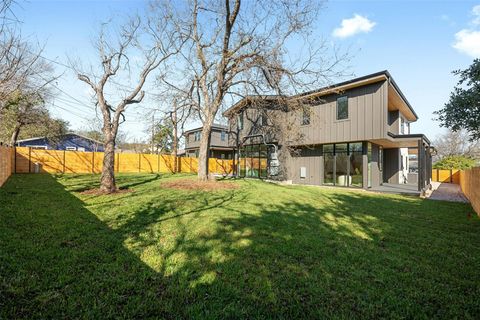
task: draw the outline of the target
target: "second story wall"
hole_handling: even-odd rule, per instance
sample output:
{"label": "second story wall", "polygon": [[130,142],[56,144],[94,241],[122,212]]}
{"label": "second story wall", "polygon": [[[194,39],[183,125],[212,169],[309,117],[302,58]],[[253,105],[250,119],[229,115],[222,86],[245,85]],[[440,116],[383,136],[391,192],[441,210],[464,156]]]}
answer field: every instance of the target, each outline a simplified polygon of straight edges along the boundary
{"label": "second story wall", "polygon": [[[295,144],[320,144],[353,141],[361,141],[373,139],[381,139],[387,136],[389,130],[388,117],[388,85],[386,81],[382,81],[347,90],[339,93],[331,94],[320,97],[318,102],[289,112],[277,110],[248,108],[243,110],[243,128],[240,132],[240,140],[243,136],[259,133],[269,134],[270,129],[277,129],[281,126],[285,127],[285,131],[291,130],[284,135],[289,142]],[[337,119],[337,100],[340,96],[347,100],[348,116],[343,119]],[[230,129],[233,133],[237,132],[237,123],[239,118],[238,114],[232,116],[229,120]],[[310,113],[308,124],[301,124],[304,117],[304,109]],[[232,134],[230,144],[235,145],[235,134]],[[262,121],[261,117],[262,113],[266,114]],[[269,142],[276,140],[274,136]]]}
{"label": "second story wall", "polygon": [[[310,107],[310,124],[306,125],[301,125],[301,118],[300,111],[297,111],[298,124],[303,135],[305,144],[317,144],[352,141],[360,141],[372,139],[381,139],[387,135],[387,130],[388,112],[387,107],[388,99],[387,82],[383,81],[356,88],[354,88],[338,94],[333,94],[323,97],[321,102],[317,105]],[[348,117],[345,119],[337,119],[337,99],[341,97],[346,97],[348,104]]]}
{"label": "second story wall", "polygon": [[[211,137],[210,146],[215,147],[228,147],[228,129],[221,130],[214,127],[211,132]],[[197,135],[197,137],[201,137],[201,130],[197,130],[199,131],[188,132],[186,136],[185,143],[185,149],[192,148],[199,148],[200,144],[200,139],[196,140],[194,135]],[[222,130],[223,132],[223,140],[222,137]]]}

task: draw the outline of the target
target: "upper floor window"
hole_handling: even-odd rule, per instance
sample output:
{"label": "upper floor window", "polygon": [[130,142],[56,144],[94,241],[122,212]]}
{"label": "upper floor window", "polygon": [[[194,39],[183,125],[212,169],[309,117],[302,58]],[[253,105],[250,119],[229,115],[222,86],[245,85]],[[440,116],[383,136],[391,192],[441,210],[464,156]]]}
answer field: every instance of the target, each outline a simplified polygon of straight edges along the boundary
{"label": "upper floor window", "polygon": [[225,141],[226,139],[226,133],[223,129],[221,132],[221,141]]}
{"label": "upper floor window", "polygon": [[267,125],[267,118],[266,113],[261,111],[259,116],[257,122],[259,126]]}
{"label": "upper floor window", "polygon": [[194,141],[200,141],[201,136],[201,132],[199,131],[198,131],[194,133]]}
{"label": "upper floor window", "polygon": [[337,120],[341,120],[348,119],[348,97],[346,96],[342,96],[337,99],[336,110],[336,118]]}
{"label": "upper floor window", "polygon": [[409,122],[402,118],[400,118],[400,130],[401,134],[409,134],[410,132],[410,126]]}
{"label": "upper floor window", "polygon": [[304,125],[308,125],[310,124],[311,112],[310,108],[306,107],[304,107],[302,111],[302,115],[301,124]]}
{"label": "upper floor window", "polygon": [[238,116],[238,128],[239,130],[243,130],[244,126],[244,112],[242,111]]}

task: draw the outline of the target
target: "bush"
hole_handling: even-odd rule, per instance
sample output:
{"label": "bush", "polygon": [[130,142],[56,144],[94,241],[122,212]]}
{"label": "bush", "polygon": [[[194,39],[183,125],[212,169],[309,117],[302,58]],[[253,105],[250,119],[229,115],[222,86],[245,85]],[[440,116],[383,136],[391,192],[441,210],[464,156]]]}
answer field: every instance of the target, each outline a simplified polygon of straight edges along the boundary
{"label": "bush", "polygon": [[476,162],[475,160],[469,157],[460,155],[455,155],[453,156],[447,156],[443,158],[439,161],[434,164],[433,163],[433,168],[436,169],[460,169],[462,170],[474,167]]}

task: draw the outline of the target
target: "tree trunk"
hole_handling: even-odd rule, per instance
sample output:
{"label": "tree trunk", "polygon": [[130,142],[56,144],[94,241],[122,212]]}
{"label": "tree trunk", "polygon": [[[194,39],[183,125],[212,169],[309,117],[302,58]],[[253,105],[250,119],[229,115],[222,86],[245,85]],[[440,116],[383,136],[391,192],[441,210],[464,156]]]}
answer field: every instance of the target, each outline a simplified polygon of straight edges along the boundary
{"label": "tree trunk", "polygon": [[111,135],[106,135],[105,142],[105,147],[103,165],[101,177],[100,191],[107,193],[111,193],[116,192],[116,185],[114,172],[115,160],[115,138]]}
{"label": "tree trunk", "polygon": [[15,146],[15,145],[17,141],[21,126],[17,124],[15,127],[10,140],[10,146]]}
{"label": "tree trunk", "polygon": [[213,122],[213,119],[208,119],[210,120],[205,121],[203,125],[202,135],[200,141],[199,149],[198,168],[198,179],[201,181],[208,181],[208,170],[210,139],[211,130]]}

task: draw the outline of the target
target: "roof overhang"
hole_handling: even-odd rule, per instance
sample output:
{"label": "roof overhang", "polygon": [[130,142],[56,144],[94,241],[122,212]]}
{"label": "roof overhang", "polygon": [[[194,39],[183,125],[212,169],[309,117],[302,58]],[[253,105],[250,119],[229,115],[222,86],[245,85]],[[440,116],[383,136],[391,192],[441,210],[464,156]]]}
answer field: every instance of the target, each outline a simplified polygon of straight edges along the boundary
{"label": "roof overhang", "polygon": [[[388,71],[384,70],[379,72],[360,77],[328,86],[312,91],[307,92],[292,96],[288,99],[297,100],[312,100],[316,98],[329,95],[342,93],[347,90],[385,81],[388,81],[388,110],[391,111],[398,110],[405,116],[408,121],[414,121],[418,120],[418,116]],[[222,116],[229,117],[236,111],[251,103],[260,100],[271,101],[280,100],[279,96],[273,96],[247,96],[236,103],[224,112]]]}
{"label": "roof overhang", "polygon": [[383,147],[384,148],[417,148],[419,141],[425,142],[426,144],[430,146],[430,141],[425,135],[421,134],[396,135],[389,132],[387,137],[383,139],[375,139],[370,141]]}

